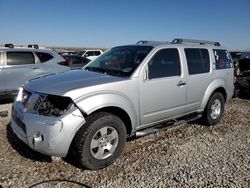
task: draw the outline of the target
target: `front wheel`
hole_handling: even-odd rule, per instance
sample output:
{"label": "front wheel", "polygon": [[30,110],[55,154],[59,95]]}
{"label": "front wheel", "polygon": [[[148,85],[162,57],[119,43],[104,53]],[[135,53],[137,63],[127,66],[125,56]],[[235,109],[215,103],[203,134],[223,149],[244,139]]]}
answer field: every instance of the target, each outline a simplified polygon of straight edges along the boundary
{"label": "front wheel", "polygon": [[77,133],[73,141],[72,146],[73,152],[75,159],[79,162],[82,167],[93,170],[102,168],[106,167],[115,161],[121,154],[124,148],[126,141],[126,128],[122,120],[118,117],[110,113],[104,112],[100,112],[89,116],[85,125],[83,125]]}
{"label": "front wheel", "polygon": [[208,125],[214,125],[218,123],[221,119],[224,112],[224,108],[225,102],[223,95],[220,93],[214,93],[210,98],[205,109],[203,113],[203,118],[204,122]]}

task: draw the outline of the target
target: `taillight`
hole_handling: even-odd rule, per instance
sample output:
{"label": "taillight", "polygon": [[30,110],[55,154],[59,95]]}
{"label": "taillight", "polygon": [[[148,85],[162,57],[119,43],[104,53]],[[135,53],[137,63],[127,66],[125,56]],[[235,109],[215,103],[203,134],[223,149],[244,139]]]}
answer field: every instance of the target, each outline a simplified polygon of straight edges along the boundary
{"label": "taillight", "polygon": [[63,61],[57,63],[60,65],[69,66],[69,64],[68,60]]}

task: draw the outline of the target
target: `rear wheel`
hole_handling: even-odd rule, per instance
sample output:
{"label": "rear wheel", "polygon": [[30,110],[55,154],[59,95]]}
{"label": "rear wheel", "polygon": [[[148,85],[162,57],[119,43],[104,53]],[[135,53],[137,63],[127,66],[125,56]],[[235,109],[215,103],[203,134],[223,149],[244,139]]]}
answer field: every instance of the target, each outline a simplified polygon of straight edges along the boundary
{"label": "rear wheel", "polygon": [[99,112],[88,117],[85,125],[83,125],[77,133],[73,141],[72,146],[73,152],[75,159],[79,162],[82,167],[89,169],[98,169],[103,168],[109,165],[115,161],[121,154],[124,148],[126,140],[126,128],[124,124],[120,118],[110,113],[104,112]]}
{"label": "rear wheel", "polygon": [[225,102],[224,98],[222,94],[217,92],[218,93],[215,93],[211,96],[203,113],[203,118],[204,122],[208,125],[214,125],[218,123],[221,119],[224,112],[224,108]]}

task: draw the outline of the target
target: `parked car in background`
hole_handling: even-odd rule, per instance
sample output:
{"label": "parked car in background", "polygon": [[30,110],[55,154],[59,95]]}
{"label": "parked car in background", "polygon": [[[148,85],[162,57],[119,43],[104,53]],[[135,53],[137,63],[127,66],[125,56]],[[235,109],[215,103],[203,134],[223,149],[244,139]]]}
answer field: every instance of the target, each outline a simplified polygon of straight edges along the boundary
{"label": "parked car in background", "polygon": [[63,56],[68,55],[74,55],[78,52],[74,51],[65,51],[58,53]]}
{"label": "parked car in background", "polygon": [[95,59],[104,52],[101,50],[82,50],[84,51],[80,51],[75,54],[76,55],[80,56],[85,57],[91,60],[91,61]]}
{"label": "parked car in background", "polygon": [[90,60],[88,58],[80,56],[74,55],[63,55],[63,57],[64,57],[66,61],[65,61],[59,64],[63,65],[68,66],[72,69],[79,69],[83,68],[86,64],[90,62]]}
{"label": "parked car in background", "polygon": [[236,79],[235,86],[235,94],[236,96],[240,94],[242,92],[250,92],[250,51],[231,51],[230,53],[233,59],[235,70],[235,75]]}
{"label": "parked car in background", "polygon": [[50,50],[30,48],[8,48],[2,47],[4,48],[0,48],[0,98],[2,99],[11,98],[17,94],[19,88],[28,80],[40,76],[53,73],[62,72],[70,70],[70,68],[62,65],[65,60],[64,58],[55,52]]}

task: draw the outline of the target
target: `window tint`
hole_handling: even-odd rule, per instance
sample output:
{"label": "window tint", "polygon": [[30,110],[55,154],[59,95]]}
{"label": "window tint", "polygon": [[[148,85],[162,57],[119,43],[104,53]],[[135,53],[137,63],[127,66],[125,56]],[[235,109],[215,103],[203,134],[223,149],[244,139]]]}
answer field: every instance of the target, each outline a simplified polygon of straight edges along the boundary
{"label": "window tint", "polygon": [[232,68],[233,66],[233,65],[229,52],[225,50],[213,50],[215,57],[216,65],[216,69],[221,69]]}
{"label": "window tint", "polygon": [[151,79],[165,77],[180,75],[180,63],[179,54],[177,49],[163,49],[156,53],[150,61],[148,65],[149,71],[149,79]]}
{"label": "window tint", "polygon": [[95,51],[95,55],[98,56],[102,53],[99,51]]}
{"label": "window tint", "polygon": [[209,54],[207,49],[203,49],[189,48],[190,49],[185,49],[185,51],[187,62],[189,74],[196,74],[205,73],[209,72],[210,68],[210,63]]}
{"label": "window tint", "polygon": [[94,54],[95,56],[94,51],[89,51],[85,53],[89,56],[94,56]]}
{"label": "window tint", "polygon": [[42,63],[48,61],[54,57],[50,54],[41,52],[36,52],[36,54],[38,57],[41,63],[42,61]]}
{"label": "window tint", "polygon": [[18,65],[31,64],[35,64],[34,56],[32,52],[7,52],[7,65]]}

